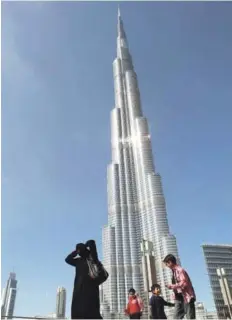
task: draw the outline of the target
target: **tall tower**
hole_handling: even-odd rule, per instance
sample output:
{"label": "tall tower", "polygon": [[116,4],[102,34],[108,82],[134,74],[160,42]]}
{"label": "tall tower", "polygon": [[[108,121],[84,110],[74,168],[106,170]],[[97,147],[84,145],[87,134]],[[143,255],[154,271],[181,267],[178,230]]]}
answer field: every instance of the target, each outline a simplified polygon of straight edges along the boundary
{"label": "tall tower", "polygon": [[163,268],[162,261],[166,254],[171,253],[178,257],[177,245],[175,237],[169,233],[165,202],[160,175],[156,173],[153,161],[151,142],[147,120],[143,115],[141,105],[138,83],[120,13],[118,11],[117,40],[117,56],[113,63],[113,69],[115,100],[115,106],[111,113],[111,136],[112,160],[107,169],[108,215],[108,224],[103,229],[103,258],[104,264],[109,273],[109,278],[103,286],[103,307],[107,312],[115,314],[123,312],[127,298],[128,289],[134,287],[142,296],[146,295],[144,285],[144,278],[142,264],[141,244],[144,239],[153,243],[156,276],[157,282],[161,284],[163,294],[166,299],[170,298],[170,293],[164,285],[171,282],[171,275],[168,269]]}
{"label": "tall tower", "polygon": [[58,287],[57,291],[56,306],[56,318],[60,319],[64,319],[65,318],[66,306],[66,292],[65,288],[61,287]]}
{"label": "tall tower", "polygon": [[13,317],[15,304],[17,289],[17,285],[16,274],[14,273],[10,273],[6,288],[4,290],[2,301],[1,311],[2,317],[8,317],[8,319],[12,318]]}

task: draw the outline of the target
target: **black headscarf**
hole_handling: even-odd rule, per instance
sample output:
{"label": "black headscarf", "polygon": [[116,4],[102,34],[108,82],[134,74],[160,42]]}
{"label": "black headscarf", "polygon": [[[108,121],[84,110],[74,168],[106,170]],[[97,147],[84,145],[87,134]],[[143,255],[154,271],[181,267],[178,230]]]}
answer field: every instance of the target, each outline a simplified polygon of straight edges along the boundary
{"label": "black headscarf", "polygon": [[90,253],[85,244],[81,243],[80,243],[76,245],[76,250],[80,257],[85,258],[87,258],[89,256],[89,252]]}

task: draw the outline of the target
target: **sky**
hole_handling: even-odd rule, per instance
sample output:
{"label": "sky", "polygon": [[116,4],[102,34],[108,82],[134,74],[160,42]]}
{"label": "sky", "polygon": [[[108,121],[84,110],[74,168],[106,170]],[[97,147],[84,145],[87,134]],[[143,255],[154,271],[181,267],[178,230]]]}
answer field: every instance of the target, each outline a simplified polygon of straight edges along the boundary
{"label": "sky", "polygon": [[[15,315],[24,316],[46,315],[55,311],[57,286],[64,286],[68,291],[67,312],[69,316],[74,274],[74,269],[64,263],[65,257],[75,248],[75,244],[91,238],[96,239],[101,257],[101,241],[102,226],[107,223],[107,192],[106,169],[111,160],[110,139],[110,112],[114,105],[112,63],[116,55],[116,44],[117,2],[3,2],[2,7],[2,288],[6,283],[9,273],[13,270],[17,273],[18,285]],[[120,6],[125,28],[139,81],[144,114],[148,119],[151,133],[155,166],[162,177],[171,232],[176,234],[182,265],[188,270],[196,290],[198,301],[203,301],[208,309],[214,309],[201,244],[206,243],[232,243],[232,196],[232,147],[231,143],[232,137],[232,43],[231,39],[232,21],[232,2],[123,2]]]}

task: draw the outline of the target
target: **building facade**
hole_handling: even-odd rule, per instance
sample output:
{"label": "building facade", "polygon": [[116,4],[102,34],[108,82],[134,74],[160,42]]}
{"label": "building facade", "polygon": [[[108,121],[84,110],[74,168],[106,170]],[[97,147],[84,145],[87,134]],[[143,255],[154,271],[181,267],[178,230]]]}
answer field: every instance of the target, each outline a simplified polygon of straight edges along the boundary
{"label": "building facade", "polygon": [[154,260],[157,282],[161,284],[163,295],[166,299],[170,299],[171,292],[164,286],[171,282],[171,274],[169,270],[163,267],[162,261],[165,255],[171,253],[178,257],[178,251],[175,236],[170,234],[162,185],[161,176],[156,172],[153,160],[151,141],[147,120],[144,116],[142,110],[138,82],[121,17],[119,12],[118,17],[117,56],[113,63],[113,69],[115,100],[115,106],[111,113],[111,138],[112,160],[108,167],[107,174],[108,214],[108,223],[103,229],[103,261],[106,268],[109,272],[109,278],[103,285],[103,308],[105,312],[105,317],[121,314],[124,310],[128,295],[129,288],[134,287],[140,295],[146,298],[148,293],[146,291],[142,263],[141,245],[143,241],[153,242]]}
{"label": "building facade", "polygon": [[58,287],[57,291],[56,302],[56,318],[63,319],[65,318],[66,308],[66,292],[65,288],[61,287]]}
{"label": "building facade", "polygon": [[217,320],[218,319],[217,312],[215,311],[210,311],[208,312],[207,310],[207,319],[210,320]]}
{"label": "building facade", "polygon": [[52,319],[56,319],[57,317],[56,313],[52,313],[48,314],[45,318]]}
{"label": "building facade", "polygon": [[232,245],[216,245],[204,244],[202,246],[206,263],[209,278],[215,305],[217,312],[218,318],[222,319],[226,319],[229,315],[229,311],[228,306],[226,306],[224,301],[223,294],[221,289],[219,277],[217,273],[217,269],[222,268],[225,270],[226,276],[230,290],[232,290]]}
{"label": "building facade", "polygon": [[204,306],[204,304],[200,302],[198,302],[195,304],[196,310],[196,320],[203,320],[207,319],[207,311]]}
{"label": "building facade", "polygon": [[10,273],[6,288],[4,290],[2,299],[1,314],[2,317],[8,317],[8,319],[12,318],[14,314],[15,302],[16,301],[17,285],[16,274],[14,273]]}

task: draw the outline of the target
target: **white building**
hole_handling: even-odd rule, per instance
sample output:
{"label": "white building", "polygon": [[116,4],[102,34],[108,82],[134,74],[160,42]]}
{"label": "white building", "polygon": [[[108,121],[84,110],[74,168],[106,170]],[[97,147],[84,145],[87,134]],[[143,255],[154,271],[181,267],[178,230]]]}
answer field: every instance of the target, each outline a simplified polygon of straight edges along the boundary
{"label": "white building", "polygon": [[56,319],[57,318],[56,313],[51,313],[49,314],[48,314],[46,318],[51,319]]}
{"label": "white building", "polygon": [[205,319],[203,320],[207,319],[207,310],[205,308],[203,303],[201,302],[197,302],[195,306],[196,306],[196,319],[198,320]]}
{"label": "white building", "polygon": [[16,298],[17,289],[17,285],[16,274],[14,273],[10,273],[9,279],[8,279],[6,288],[3,291],[2,303],[1,310],[1,315],[2,317],[6,316],[9,320],[14,314],[14,310]]}
{"label": "white building", "polygon": [[218,319],[217,314],[217,312],[215,311],[210,311],[208,312],[207,313],[207,319],[210,320],[217,320]]}
{"label": "white building", "polygon": [[58,287],[57,291],[56,304],[56,318],[64,319],[65,318],[66,306],[66,292],[65,288],[61,287]]}
{"label": "white building", "polygon": [[178,259],[178,251],[175,237],[170,234],[162,185],[161,176],[156,172],[153,160],[151,141],[147,120],[143,115],[137,78],[128,45],[121,17],[119,12],[118,20],[117,56],[113,63],[114,88],[115,96],[115,106],[111,113],[111,135],[112,161],[108,168],[107,176],[108,208],[108,223],[103,230],[103,261],[106,268],[109,272],[109,278],[103,285],[103,305],[106,318],[122,314],[126,304],[129,288],[133,287],[142,296],[147,295],[143,277],[141,244],[142,240],[147,240],[153,243],[155,262],[156,278],[161,287],[164,298],[171,301],[171,292],[164,286],[171,282],[171,272],[163,266],[162,261],[166,254],[173,253]]}

